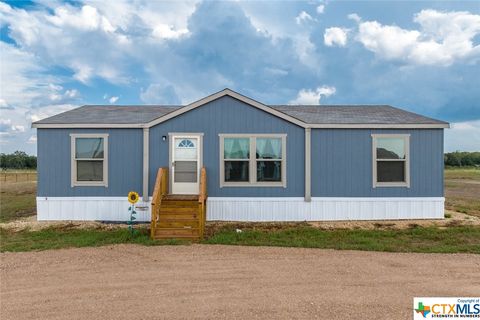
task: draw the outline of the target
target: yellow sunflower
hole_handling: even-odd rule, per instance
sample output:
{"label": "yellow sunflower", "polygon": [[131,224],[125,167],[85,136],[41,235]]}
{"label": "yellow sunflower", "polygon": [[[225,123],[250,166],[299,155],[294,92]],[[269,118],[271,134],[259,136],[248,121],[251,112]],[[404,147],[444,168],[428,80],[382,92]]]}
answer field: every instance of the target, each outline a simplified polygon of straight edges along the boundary
{"label": "yellow sunflower", "polygon": [[139,198],[139,194],[137,192],[133,191],[129,192],[128,197],[128,201],[132,204],[136,204],[134,203],[138,202]]}

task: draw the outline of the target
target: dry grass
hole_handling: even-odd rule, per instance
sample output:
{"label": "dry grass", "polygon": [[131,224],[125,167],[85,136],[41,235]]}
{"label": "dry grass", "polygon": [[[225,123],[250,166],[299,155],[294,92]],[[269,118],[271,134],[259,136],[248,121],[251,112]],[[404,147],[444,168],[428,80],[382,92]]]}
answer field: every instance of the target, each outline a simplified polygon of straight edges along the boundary
{"label": "dry grass", "polygon": [[0,222],[7,222],[35,215],[36,213],[36,202],[35,198],[36,192],[36,181],[28,181],[26,182],[0,182]]}
{"label": "dry grass", "polygon": [[36,171],[28,170],[21,170],[17,171],[4,171],[0,172],[0,183],[16,182],[35,181],[37,180],[37,173]]}
{"label": "dry grass", "polygon": [[446,209],[459,212],[478,217],[480,217],[480,169],[468,168],[470,169],[459,169],[447,169],[445,172],[445,183]]}

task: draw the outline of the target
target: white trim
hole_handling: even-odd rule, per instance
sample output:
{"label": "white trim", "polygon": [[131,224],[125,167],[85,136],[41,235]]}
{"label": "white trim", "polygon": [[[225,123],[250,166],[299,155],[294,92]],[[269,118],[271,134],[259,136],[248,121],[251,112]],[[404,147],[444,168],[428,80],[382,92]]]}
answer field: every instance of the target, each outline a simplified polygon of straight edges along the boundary
{"label": "white trim", "polygon": [[308,124],[305,126],[315,129],[326,129],[330,128],[337,129],[345,128],[350,129],[431,129],[450,128],[450,124],[446,123],[436,124],[423,124],[419,123],[415,124],[366,124],[368,123],[363,124]]}
{"label": "white trim", "polygon": [[[297,124],[303,128],[322,129],[343,129],[341,128],[350,129],[439,129],[450,128],[450,124],[446,123],[434,124],[365,124],[317,124],[305,123],[298,120],[302,124]],[[150,123],[117,124],[50,124],[32,123],[32,128],[93,128],[97,129],[110,128],[149,128],[157,124],[150,125]],[[168,120],[161,117],[156,120],[162,120],[160,123]]]}
{"label": "white trim", "polygon": [[[372,140],[372,182],[373,188],[384,187],[403,187],[410,188],[410,134],[371,134]],[[377,161],[403,161],[405,168],[405,182],[377,182]],[[398,159],[393,160],[387,159],[377,159],[377,138],[400,138],[404,139],[405,159]]]}
{"label": "white trim", "polygon": [[447,123],[433,124],[312,124],[306,123],[296,118],[279,111],[255,100],[240,94],[227,88],[223,90],[196,101],[147,123],[115,124],[81,124],[77,123],[73,124],[52,124],[32,123],[32,128],[149,128],[163,122],[189,111],[199,107],[224,96],[229,96],[275,116],[304,128],[372,128],[393,129],[397,128],[401,129],[430,128],[448,128],[451,126]]}
{"label": "white trim", "polygon": [[305,192],[304,199],[307,203],[311,201],[311,129],[309,128],[305,128],[305,182]]}
{"label": "white trim", "polygon": [[[287,188],[287,151],[286,153],[287,145],[287,134],[278,134],[272,133],[262,134],[258,133],[250,134],[245,134],[219,133],[219,162],[220,166],[219,179],[220,179],[219,184],[220,188],[227,187],[280,187]],[[249,182],[226,182],[224,174],[224,161],[228,161],[228,159],[224,159],[224,138],[249,138],[250,158],[243,161],[249,161]],[[262,159],[256,159],[255,155],[256,153],[256,138],[280,138],[282,143],[281,175],[281,181],[277,182],[257,182],[257,161],[262,161]]]}
{"label": "white trim", "polygon": [[204,133],[199,133],[177,132],[168,132],[169,142],[169,187],[170,193],[174,194],[173,190],[174,176],[173,164],[173,160],[174,144],[173,145],[174,138],[194,138],[198,139],[198,143],[197,148],[198,148],[197,163],[197,186],[200,182],[200,177],[201,169],[203,166],[203,141]]}
{"label": "white trim", "polygon": [[144,128],[143,131],[143,193],[143,199],[144,201],[148,201],[149,175],[149,128]]}
{"label": "white trim", "polygon": [[305,123],[293,117],[287,115],[263,104],[248,97],[242,95],[227,88],[223,90],[196,101],[190,104],[175,111],[169,113],[163,116],[148,123],[147,126],[151,127],[175,117],[189,111],[199,107],[224,96],[229,96],[234,98],[259,109],[302,127],[306,125]]}
{"label": "white trim", "polygon": [[[444,219],[444,197],[425,197],[399,198],[393,197],[383,198],[379,197],[371,198],[341,197],[312,197],[312,202],[305,202],[303,197],[210,197],[207,201],[207,220],[234,221],[301,221],[384,220],[419,219]],[[46,220],[127,221],[129,217],[128,207],[130,206],[126,197],[37,197],[37,217],[39,221]],[[150,202],[139,202],[136,207],[147,206],[147,211],[137,211],[137,221],[150,221]]]}
{"label": "white trim", "polygon": [[202,132],[169,132],[168,134],[169,136],[173,135],[178,136],[186,136],[191,135],[200,136],[204,136],[204,133]]}
{"label": "white trim", "polygon": [[93,128],[97,129],[108,128],[144,128],[146,127],[144,123],[119,124],[101,124],[87,123],[83,124],[79,123],[65,124],[52,124],[36,123],[32,123],[32,128]]}
{"label": "white trim", "polygon": [[254,197],[209,197],[207,203],[207,220],[212,221],[319,221],[391,220],[412,219],[444,219],[444,197],[381,198],[379,197],[371,198],[343,197],[312,197],[310,202],[306,202],[303,197],[270,197],[266,198]]}
{"label": "white trim", "polygon": [[[71,187],[87,186],[90,187],[97,187],[99,186],[108,187],[108,140],[109,134],[105,133],[70,133],[71,141]],[[75,143],[77,138],[102,138],[103,142],[104,154],[103,159],[97,159],[103,162],[103,181],[77,181],[77,161],[75,153],[76,143]],[[96,158],[91,160],[97,160]]]}

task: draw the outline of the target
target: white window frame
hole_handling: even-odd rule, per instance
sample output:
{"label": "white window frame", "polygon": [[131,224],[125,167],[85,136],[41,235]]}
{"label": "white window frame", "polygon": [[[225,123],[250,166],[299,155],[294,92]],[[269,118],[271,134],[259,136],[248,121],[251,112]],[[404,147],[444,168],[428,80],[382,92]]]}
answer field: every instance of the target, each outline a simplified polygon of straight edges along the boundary
{"label": "white window frame", "polygon": [[[286,171],[287,165],[286,144],[287,134],[219,134],[220,168],[220,187],[282,187],[286,188],[287,184],[287,176]],[[249,162],[249,182],[225,182],[225,174],[224,167],[225,161],[229,161],[229,159],[224,159],[224,138],[250,138],[249,150],[250,155],[249,159],[243,160]],[[281,138],[282,144],[281,175],[281,181],[275,182],[268,181],[266,182],[257,182],[257,161],[263,161],[266,159],[256,159],[256,138]]]}
{"label": "white window frame", "polygon": [[[99,186],[108,187],[108,138],[109,134],[83,133],[76,133],[70,134],[71,140],[71,187],[84,186]],[[76,148],[76,138],[103,138],[104,155],[103,159],[89,159],[87,160],[99,161],[103,161],[103,181],[77,181],[77,169]]]}
{"label": "white window frame", "polygon": [[[372,134],[372,171],[373,175],[372,179],[373,183],[373,188],[382,187],[403,187],[410,188],[410,134]],[[405,181],[399,182],[377,182],[377,161],[403,161],[405,166]],[[377,159],[377,138],[400,138],[404,139],[405,159]]]}

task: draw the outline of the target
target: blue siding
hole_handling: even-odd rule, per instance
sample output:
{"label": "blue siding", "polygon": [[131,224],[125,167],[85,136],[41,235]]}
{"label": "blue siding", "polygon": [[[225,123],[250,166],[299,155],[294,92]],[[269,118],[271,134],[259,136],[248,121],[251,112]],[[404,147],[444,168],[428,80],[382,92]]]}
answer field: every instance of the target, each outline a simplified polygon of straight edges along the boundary
{"label": "blue siding", "polygon": [[[203,149],[203,162],[207,170],[209,196],[217,197],[304,197],[304,129],[230,97],[226,96],[160,124],[150,129],[149,194],[152,194],[156,172],[159,167],[168,167],[169,158],[168,141],[162,141],[162,136],[167,136],[170,132],[204,133]],[[349,129],[312,129],[312,197],[443,197],[443,129],[393,130]],[[89,196],[124,196],[133,189],[142,194],[143,133],[141,129],[38,129],[38,195],[48,197]],[[219,187],[219,133],[287,133],[287,188],[279,187]],[[388,187],[372,188],[372,133],[410,133],[410,166],[411,188]],[[70,133],[109,133],[109,187],[71,187]]]}
{"label": "blue siding", "polygon": [[[160,124],[150,129],[150,175],[149,179],[150,189],[148,193],[152,194],[156,172],[159,167],[168,167],[169,156],[168,149],[168,141],[162,141],[162,136],[168,136],[168,132],[179,132],[204,133],[203,149],[203,163],[207,170],[207,183],[209,196],[216,197],[227,196],[250,197],[302,197],[304,193],[304,129],[270,114],[230,97],[226,96]],[[219,133],[287,133],[287,187],[219,187]]]}
{"label": "blue siding", "polygon": [[[370,129],[313,129],[312,134],[312,196],[317,197],[443,197],[443,129],[376,130]],[[410,133],[410,174],[411,188],[395,187],[372,187],[372,133]]]}
{"label": "blue siding", "polygon": [[[38,149],[38,196],[53,197],[84,196],[127,196],[129,191],[135,190],[141,193],[142,189],[142,173],[143,133],[141,129],[37,129]],[[71,187],[71,142],[70,133],[109,133],[108,145],[109,176],[108,187]]]}

